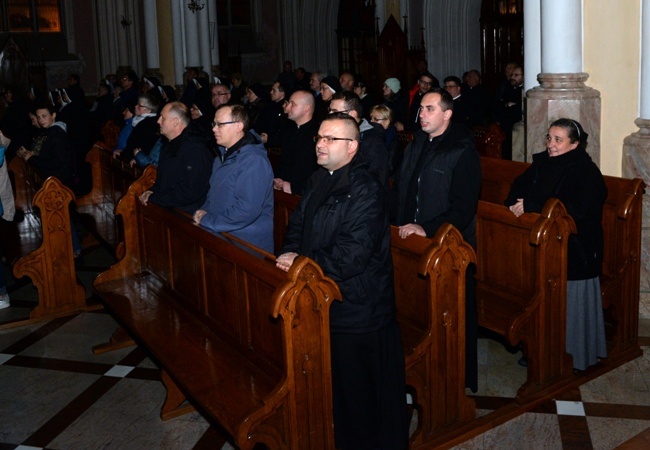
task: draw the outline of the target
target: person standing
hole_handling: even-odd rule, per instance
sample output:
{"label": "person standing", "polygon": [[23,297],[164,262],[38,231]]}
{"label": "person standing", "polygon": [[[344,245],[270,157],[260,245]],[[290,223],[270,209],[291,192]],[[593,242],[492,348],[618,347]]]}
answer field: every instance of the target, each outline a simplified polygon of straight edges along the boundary
{"label": "person standing", "polygon": [[[481,184],[481,166],[472,131],[460,124],[452,122],[453,98],[444,90],[437,87],[422,97],[419,117],[422,128],[414,133],[414,138],[405,151],[400,172],[394,183],[393,216],[394,224],[399,226],[399,234],[403,239],[412,234],[432,238],[443,223],[450,223],[460,231],[465,241],[476,248],[476,214]],[[469,266],[466,287],[466,386],[476,393],[477,387],[477,344],[478,322],[474,290],[473,267]]]}
{"label": "person standing", "polygon": [[587,134],[578,121],[563,118],[555,121],[550,125],[546,143],[547,151],[534,154],[532,165],[515,180],[504,204],[518,217],[526,212],[541,212],[547,200],[552,197],[560,200],[576,223],[577,233],[569,236],[568,249],[568,269],[566,325],[566,351],[573,356],[573,367],[578,370],[584,370],[607,356],[606,339],[599,277],[601,273],[604,247],[602,220],[603,207],[607,196],[607,188],[601,173],[586,151]]}
{"label": "person standing", "polygon": [[390,235],[384,187],[369,169],[367,159],[355,160],[359,147],[360,134],[356,121],[348,115],[334,113],[324,119],[315,138],[317,159],[320,168],[313,174],[296,210],[290,219],[282,251],[276,265],[287,272],[299,254],[307,256],[319,264],[325,274],[338,283],[342,296],[342,302],[333,302],[330,312],[330,331],[334,428],[336,447],[342,449],[406,449],[408,444],[408,426],[406,417],[404,357],[396,314]]}

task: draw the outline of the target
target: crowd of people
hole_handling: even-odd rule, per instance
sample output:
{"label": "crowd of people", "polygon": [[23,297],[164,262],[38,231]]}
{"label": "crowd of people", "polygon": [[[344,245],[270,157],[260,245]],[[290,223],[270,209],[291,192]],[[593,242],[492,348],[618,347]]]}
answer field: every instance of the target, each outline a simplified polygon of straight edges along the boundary
{"label": "crowd of people", "polygon": [[[299,255],[312,257],[340,287],[343,299],[331,306],[331,345],[335,433],[337,448],[408,448],[408,425],[406,417],[404,359],[396,317],[389,224],[398,226],[401,239],[413,234],[432,238],[443,223],[452,223],[470,245],[476,246],[476,213],[481,183],[481,167],[471,127],[495,120],[507,131],[521,118],[523,67],[510,63],[495,99],[490,100],[480,81],[480,72],[471,69],[463,77],[447,76],[441,84],[424,66],[410,88],[394,77],[384,80],[382,98],[373,98],[365,81],[349,71],[336,76],[318,71],[294,70],[289,61],[269,88],[257,82],[246,83],[238,73],[228,80],[209,77],[192,68],[187,73],[182,96],[153,76],[140,78],[132,71],[102,80],[94,104],[86,110],[78,76],[70,75],[69,86],[29,103],[10,88],[4,89],[7,108],[0,138],[9,158],[16,155],[80,193],[84,189],[83,158],[104,122],[112,120],[122,128],[113,155],[137,166],[156,165],[159,171],[154,186],[140,196],[140,201],[181,210],[191,215],[195,224],[214,232],[227,232],[268,252],[273,252],[273,189],[302,196],[299,206],[291,218],[277,267],[287,271]],[[578,244],[570,255],[570,278],[592,282],[569,285],[578,297],[593,297],[603,236],[594,228],[604,199],[599,173],[585,152],[586,134],[577,121],[554,123],[549,132],[548,150],[516,184],[507,202],[516,215],[539,209],[551,194],[567,201],[569,211],[585,218],[578,222]],[[474,294],[473,268],[468,270],[466,291],[466,386],[477,391],[477,315]],[[569,335],[567,350],[576,357],[576,368],[583,369],[604,355],[599,330],[588,329],[585,336]],[[589,210],[570,191],[579,190],[586,173],[583,189],[590,189]],[[404,151],[396,134],[403,129],[413,132],[413,140]],[[584,352],[572,349],[594,339],[598,335],[597,349],[583,357]],[[266,153],[269,147],[279,148],[280,158],[273,168]],[[570,307],[569,320],[581,315],[583,306]],[[0,285],[0,308],[10,304]],[[557,161],[568,158],[566,169],[555,169]],[[578,269],[578,257],[586,253],[589,259]]]}

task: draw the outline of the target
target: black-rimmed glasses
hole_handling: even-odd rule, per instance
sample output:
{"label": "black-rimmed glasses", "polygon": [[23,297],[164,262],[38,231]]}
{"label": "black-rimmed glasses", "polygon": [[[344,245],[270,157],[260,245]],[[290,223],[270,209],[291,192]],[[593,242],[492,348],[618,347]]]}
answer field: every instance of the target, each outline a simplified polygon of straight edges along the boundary
{"label": "black-rimmed glasses", "polygon": [[330,145],[335,141],[343,140],[341,141],[352,141],[355,139],[329,136],[323,136],[317,135],[313,137],[314,142],[317,144],[321,141],[323,141],[326,145]]}

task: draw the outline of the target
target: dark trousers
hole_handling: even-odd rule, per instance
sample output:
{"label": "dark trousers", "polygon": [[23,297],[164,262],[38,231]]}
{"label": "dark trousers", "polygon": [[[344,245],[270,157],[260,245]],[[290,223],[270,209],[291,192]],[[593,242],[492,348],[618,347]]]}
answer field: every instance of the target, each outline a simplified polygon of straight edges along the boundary
{"label": "dark trousers", "polygon": [[408,445],[408,432],[404,357],[398,324],[395,323],[375,332],[359,334],[331,333],[331,355],[333,390],[333,407],[336,445],[338,449],[386,449],[395,450],[406,449]]}

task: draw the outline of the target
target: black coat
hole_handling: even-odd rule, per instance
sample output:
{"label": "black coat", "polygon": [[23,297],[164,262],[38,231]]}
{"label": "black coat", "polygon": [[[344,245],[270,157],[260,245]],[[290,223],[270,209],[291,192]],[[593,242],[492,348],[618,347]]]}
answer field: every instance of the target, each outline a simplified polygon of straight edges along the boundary
{"label": "black coat", "polygon": [[319,128],[319,123],[313,119],[299,127],[293,121],[289,121],[283,131],[281,138],[281,147],[280,162],[275,173],[275,176],[291,183],[291,193],[301,195],[310,177],[318,168],[315,146],[313,138],[318,132]]}
{"label": "black coat", "polygon": [[[450,223],[460,230],[465,240],[476,247],[476,213],[481,183],[481,166],[473,134],[467,127],[452,122],[442,135],[431,141],[426,133],[420,130],[415,132],[414,139],[406,149],[399,176],[395,180],[393,189],[397,194],[393,204],[394,221],[397,226],[415,222],[424,228],[427,237],[433,237],[442,224]],[[416,208],[408,208],[412,204]]]}
{"label": "black coat", "polygon": [[72,146],[62,123],[56,122],[45,130],[45,139],[41,146],[39,155],[35,155],[29,158],[28,162],[38,169],[42,173],[44,177],[54,176],[69,188],[74,189],[73,174],[73,158],[74,156]]}
{"label": "black coat", "polygon": [[332,332],[351,333],[366,333],[379,330],[395,321],[395,308],[392,259],[390,245],[390,231],[385,204],[383,187],[369,171],[367,164],[356,162],[339,169],[332,175],[324,168],[317,170],[310,180],[297,209],[291,216],[282,252],[294,252],[310,257],[318,263],[325,274],[337,282],[342,294],[342,302],[333,302],[330,314],[330,327]]}
{"label": "black coat", "polygon": [[121,156],[130,161],[134,156],[134,151],[137,147],[147,154],[148,154],[159,137],[159,126],[157,122],[157,116],[150,116],[143,119],[134,127],[127,140],[126,146]]}
{"label": "black coat", "polygon": [[541,212],[547,200],[552,197],[560,200],[576,223],[577,233],[570,236],[568,247],[568,279],[573,280],[596,278],[601,272],[603,248],[602,210],[607,194],[607,189],[602,175],[599,169],[592,161],[589,155],[583,149],[576,149],[552,158],[546,151],[533,155],[533,165],[516,179],[505,202],[507,207],[516,203],[518,198],[524,198],[524,212]]}

